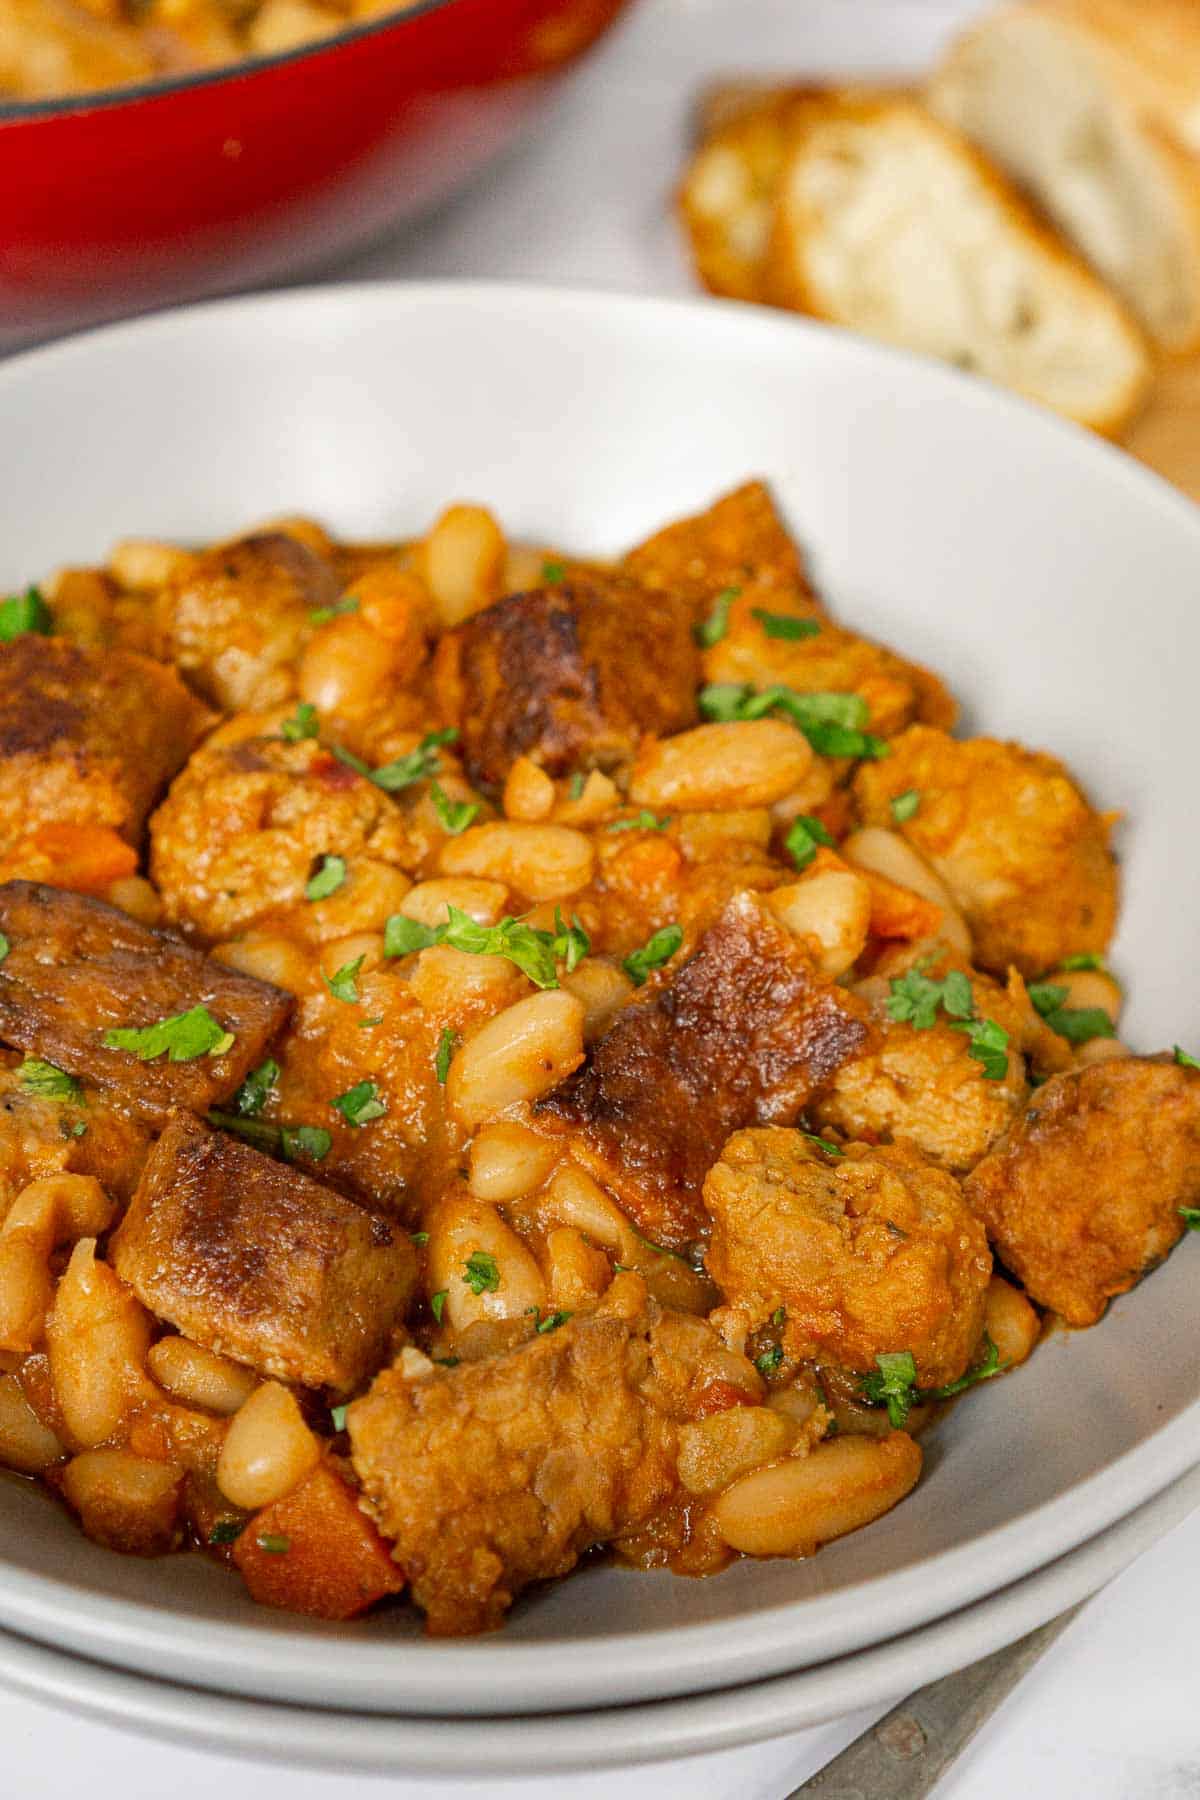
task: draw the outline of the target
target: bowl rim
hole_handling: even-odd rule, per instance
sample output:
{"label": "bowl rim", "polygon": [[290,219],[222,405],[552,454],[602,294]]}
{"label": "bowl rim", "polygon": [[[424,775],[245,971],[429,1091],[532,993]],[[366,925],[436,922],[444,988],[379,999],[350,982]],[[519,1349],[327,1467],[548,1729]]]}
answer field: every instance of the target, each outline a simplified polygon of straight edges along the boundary
{"label": "bowl rim", "polygon": [[[801,342],[829,363],[873,367],[879,384],[917,382],[928,396],[1044,439],[1165,522],[1200,567],[1200,507],[1127,453],[1035,404],[926,357],[764,308],[512,282],[443,280],[363,282],[299,287],[168,308],[31,349],[0,364],[0,402],[35,369],[103,358],[105,351],[217,329],[240,314],[259,328],[282,325],[286,315],[368,309],[395,325],[407,311],[477,311],[493,323],[534,313],[586,327],[597,316],[626,335],[644,323],[703,331],[724,342],[749,338],[782,351]],[[905,1632],[964,1606],[1052,1561],[1143,1505],[1200,1460],[1200,1393],[1138,1443],[1036,1506],[912,1563],[905,1578],[906,1603],[887,1633]],[[270,1697],[240,1678],[269,1632],[274,1667],[289,1679],[322,1674],[319,1645],[340,1642],[336,1633],[287,1637],[258,1620],[207,1620],[84,1588],[76,1581],[6,1567],[0,1551],[0,1624],[33,1638],[62,1644],[62,1609],[74,1600],[73,1649],[206,1688]],[[713,1659],[714,1639],[729,1623],[668,1624],[596,1639],[605,1659],[629,1680],[665,1666],[675,1671],[674,1693],[711,1690],[796,1666],[793,1624],[798,1605],[822,1610],[829,1595],[806,1602],[789,1599],[753,1609],[754,1641]],[[488,1672],[497,1700],[492,1712],[556,1710],[535,1688],[545,1673],[548,1645],[489,1639],[420,1641],[420,1656],[445,1677],[464,1659],[487,1661],[498,1643],[504,1660]],[[838,1589],[838,1604],[870,1610],[871,1593],[892,1578],[885,1567]],[[378,1665],[380,1671],[406,1647],[393,1639],[347,1644],[356,1664]],[[348,1705],[291,1694],[292,1702],[350,1711]],[[360,1710],[406,1713],[431,1707],[363,1705]],[[825,1659],[854,1652],[848,1641],[827,1647]],[[182,1652],[188,1657],[188,1675],[171,1676]],[[926,1576],[920,1597],[908,1592],[918,1574]]]}
{"label": "bowl rim", "polygon": [[99,111],[109,111],[163,99],[178,93],[229,82],[251,80],[286,65],[313,58],[371,36],[398,30],[420,19],[459,4],[459,0],[416,0],[401,10],[351,26],[326,37],[287,50],[244,58],[212,68],[162,75],[138,82],[71,95],[33,100],[0,101],[0,128],[33,120],[41,121]]}

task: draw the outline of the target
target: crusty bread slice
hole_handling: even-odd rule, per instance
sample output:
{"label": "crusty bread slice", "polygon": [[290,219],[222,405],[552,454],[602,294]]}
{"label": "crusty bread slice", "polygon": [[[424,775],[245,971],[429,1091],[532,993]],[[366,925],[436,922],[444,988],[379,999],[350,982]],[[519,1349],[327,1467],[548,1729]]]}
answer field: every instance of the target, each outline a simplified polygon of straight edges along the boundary
{"label": "crusty bread slice", "polygon": [[1195,0],[1035,0],[988,15],[953,46],[929,85],[928,99],[936,114],[967,135],[1019,183],[1126,301],[1159,345],[1177,353],[1200,345],[1200,165],[1191,152],[1200,149],[1200,7]]}
{"label": "crusty bread slice", "polygon": [[794,110],[788,121],[788,143],[763,285],[763,297],[881,339],[922,351],[976,371],[1096,430],[1114,435],[1129,421],[1144,397],[1152,372],[1146,344],[1135,323],[1092,272],[1061,244],[979,154],[912,99],[824,96]]}

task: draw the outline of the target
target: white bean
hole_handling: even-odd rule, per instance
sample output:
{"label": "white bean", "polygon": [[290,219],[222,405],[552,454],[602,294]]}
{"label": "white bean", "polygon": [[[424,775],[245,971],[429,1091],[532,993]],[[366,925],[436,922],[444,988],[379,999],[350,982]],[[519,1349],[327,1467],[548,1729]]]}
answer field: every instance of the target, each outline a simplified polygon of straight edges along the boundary
{"label": "white bean", "polygon": [[848,1436],[819,1444],[808,1456],[780,1462],[740,1478],[713,1503],[711,1513],[720,1535],[732,1548],[754,1556],[793,1556],[809,1554],[815,1547],[872,1522],[900,1501],[917,1484],[922,1464],[921,1448],[906,1433],[894,1432],[882,1439]]}
{"label": "white bean", "polygon": [[46,1327],[51,1377],[64,1422],[74,1442],[87,1447],[99,1445],[117,1433],[134,1401],[156,1394],[144,1371],[151,1332],[151,1318],[131,1291],[107,1265],[95,1259],[95,1239],[82,1239],[75,1247],[57,1289]]}
{"label": "white bean", "polygon": [[864,827],[850,835],[840,846],[840,852],[846,861],[880,875],[914,892],[942,909],[944,917],[940,935],[947,944],[969,955],[971,948],[970,933],[948,890],[932,868],[903,837],[881,827]]}
{"label": "white bean", "polygon": [[201,1408],[225,1417],[236,1413],[257,1386],[257,1377],[252,1370],[180,1336],[166,1336],[153,1345],[148,1354],[148,1368],[155,1381],[173,1398],[185,1406]]}
{"label": "white bean", "polygon": [[538,1264],[523,1242],[492,1207],[464,1196],[450,1199],[438,1210],[430,1225],[427,1268],[430,1293],[445,1292],[442,1319],[457,1332],[483,1321],[509,1320],[523,1317],[532,1309],[546,1306],[546,1287]]}
{"label": "white bean", "polygon": [[573,995],[558,989],[539,992],[505,1009],[469,1038],[452,1060],[446,1083],[446,1101],[451,1112],[466,1129],[472,1129],[518,1102],[534,1100],[550,1090],[583,1061],[583,1006]]}
{"label": "white bean", "polygon": [[593,845],[583,833],[562,825],[498,821],[473,827],[442,845],[438,861],[442,874],[480,876],[502,883],[535,901],[561,899],[580,891],[590,880],[593,867]]}
{"label": "white bean", "polygon": [[562,1155],[562,1147],[513,1121],[498,1121],[482,1128],[471,1143],[468,1156],[468,1181],[472,1192],[477,1198],[492,1203],[512,1200],[541,1186]]}
{"label": "white bean", "polygon": [[667,809],[743,809],[770,805],[796,788],[812,764],[813,752],[802,734],[783,721],[766,718],[752,721],[702,725],[668,738],[648,740],[634,764],[629,795],[637,805]]}
{"label": "white bean", "polygon": [[255,1510],[284,1497],[300,1484],[319,1462],[322,1449],[318,1440],[305,1423],[294,1395],[278,1382],[266,1382],[256,1388],[234,1416],[221,1451],[217,1467],[217,1482],[223,1494],[235,1505]]}
{"label": "white bean", "polygon": [[866,943],[871,918],[871,892],[866,880],[849,870],[830,868],[818,871],[796,883],[774,890],[767,897],[767,904],[795,935],[815,945],[817,968],[832,980],[840,977],[857,961]]}

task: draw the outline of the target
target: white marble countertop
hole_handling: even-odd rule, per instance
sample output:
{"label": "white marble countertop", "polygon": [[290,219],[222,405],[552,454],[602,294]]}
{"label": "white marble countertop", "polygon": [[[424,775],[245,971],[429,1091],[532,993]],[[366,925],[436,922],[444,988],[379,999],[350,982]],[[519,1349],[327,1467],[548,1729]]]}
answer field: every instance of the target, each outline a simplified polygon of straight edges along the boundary
{"label": "white marble countertop", "polygon": [[[781,68],[815,74],[919,67],[977,0],[642,0],[641,8],[581,74],[537,136],[452,207],[404,238],[379,246],[327,278],[487,276],[653,292],[688,292],[688,279],[667,209],[692,93],[714,74]],[[939,1800],[1198,1800],[1200,1793],[1200,1733],[1195,1696],[1193,1622],[1200,1581],[1200,1517],[1193,1517],[1094,1600],[984,1730],[939,1791]],[[869,1714],[762,1746],[635,1772],[513,1783],[487,1778],[468,1783],[390,1782],[262,1767],[153,1743],[0,1692],[1,1795],[76,1800],[81,1793],[134,1800],[356,1800],[384,1790],[395,1800],[551,1800],[606,1800],[618,1787],[627,1800],[780,1800],[870,1722]]]}

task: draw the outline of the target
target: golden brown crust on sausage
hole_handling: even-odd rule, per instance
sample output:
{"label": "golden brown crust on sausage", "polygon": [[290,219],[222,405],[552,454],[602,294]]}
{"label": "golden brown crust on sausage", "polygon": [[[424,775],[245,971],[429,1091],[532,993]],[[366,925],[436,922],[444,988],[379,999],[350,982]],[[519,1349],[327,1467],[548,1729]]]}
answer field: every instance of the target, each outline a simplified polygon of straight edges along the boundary
{"label": "golden brown crust on sausage", "polygon": [[789,1123],[847,1059],[864,1048],[871,1034],[865,1006],[818,976],[803,948],[749,893],[734,894],[676,973],[624,1009],[579,1070],[534,1109],[540,1124],[572,1134],[574,1152],[616,1193],[641,1232],[653,1241],[679,1250],[704,1235],[707,1225],[700,1185],[730,1133],[755,1122]]}
{"label": "golden brown crust on sausage", "polygon": [[500,600],[443,637],[434,666],[440,710],[460,731],[460,747],[468,774],[477,785],[496,791],[518,756],[527,756],[556,776],[587,765],[610,768],[632,757],[642,733],[670,734],[695,722],[699,663],[691,633],[692,611],[670,594],[648,593],[632,581],[595,576]]}
{"label": "golden brown crust on sausage", "polygon": [[1023,1283],[1031,1297],[1077,1327],[1097,1323],[1111,1298],[1128,1290],[1173,1248],[1185,1229],[1178,1208],[1200,1202],[1200,1075],[1165,1058],[1127,1058],[1102,1062],[1049,1079],[1002,1140],[965,1180],[964,1195],[985,1225],[998,1257]]}
{"label": "golden brown crust on sausage", "polygon": [[305,1175],[193,1119],[172,1121],[154,1147],[128,1211],[110,1245],[110,1262],[148,1307],[193,1339],[279,1379],[343,1393],[353,1392],[385,1359],[393,1326],[402,1318],[416,1281],[416,1255],[407,1235]]}
{"label": "golden brown crust on sausage", "polygon": [[745,598],[752,588],[754,604],[768,606],[784,601],[784,610],[795,610],[813,617],[823,616],[820,601],[811,585],[800,554],[776,508],[768,488],[760,481],[749,482],[718,499],[708,510],[666,526],[627,554],[622,567],[641,584],[654,591],[665,591],[688,601],[698,617],[704,615],[720,593],[737,587]]}
{"label": "golden brown crust on sausage", "polygon": [[[0,1040],[94,1083],[132,1115],[155,1124],[177,1109],[203,1111],[234,1091],[288,1019],[293,999],[282,991],[216,963],[171,934],[146,928],[119,910],[92,899],[34,883],[15,881],[0,885],[0,927],[11,947],[0,963]],[[202,1005],[235,1040],[224,1053],[183,1061],[139,1061],[131,1051],[105,1047],[102,1035],[111,1028],[142,1028]]]}

